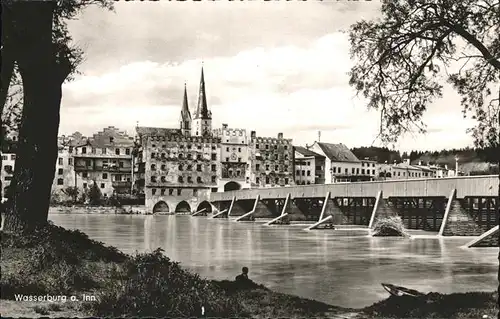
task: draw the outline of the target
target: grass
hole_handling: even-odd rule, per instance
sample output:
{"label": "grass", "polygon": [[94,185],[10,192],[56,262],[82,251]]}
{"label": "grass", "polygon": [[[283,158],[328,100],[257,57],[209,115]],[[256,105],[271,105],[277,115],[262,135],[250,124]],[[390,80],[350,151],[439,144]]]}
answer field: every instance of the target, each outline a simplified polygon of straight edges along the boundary
{"label": "grass", "polygon": [[[47,227],[28,236],[1,233],[1,312],[3,316],[45,317],[199,317],[203,315],[207,317],[298,318],[344,318],[348,313],[350,318],[452,318],[478,318],[484,314],[491,315],[497,312],[494,301],[495,294],[479,293],[443,295],[432,294],[433,302],[395,298],[390,298],[364,309],[346,309],[311,300],[274,292],[264,286],[251,282],[243,286],[231,281],[217,281],[205,279],[184,269],[177,263],[168,258],[161,249],[148,253],[131,256],[89,238],[82,232],[69,230],[49,224]],[[55,294],[79,296],[83,293],[96,296],[97,301],[35,302],[20,302],[15,300],[16,294],[31,295]]]}

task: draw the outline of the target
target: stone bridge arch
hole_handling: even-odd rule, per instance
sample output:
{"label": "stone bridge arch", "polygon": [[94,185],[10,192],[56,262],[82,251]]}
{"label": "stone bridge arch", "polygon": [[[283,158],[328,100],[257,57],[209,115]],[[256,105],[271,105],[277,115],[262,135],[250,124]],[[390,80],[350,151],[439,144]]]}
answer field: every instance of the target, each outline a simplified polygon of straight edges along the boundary
{"label": "stone bridge arch", "polygon": [[197,212],[202,210],[205,209],[203,213],[212,213],[212,205],[207,201],[202,201],[198,206],[196,210]]}
{"label": "stone bridge arch", "polygon": [[178,203],[175,209],[175,213],[191,213],[191,208],[190,204],[186,201],[185,200]]}
{"label": "stone bridge arch", "polygon": [[153,209],[153,213],[170,213],[170,209],[168,205],[165,201],[161,200],[154,205]]}
{"label": "stone bridge arch", "polygon": [[230,181],[224,185],[224,190],[225,192],[228,191],[240,190],[242,187],[239,183],[234,181]]}

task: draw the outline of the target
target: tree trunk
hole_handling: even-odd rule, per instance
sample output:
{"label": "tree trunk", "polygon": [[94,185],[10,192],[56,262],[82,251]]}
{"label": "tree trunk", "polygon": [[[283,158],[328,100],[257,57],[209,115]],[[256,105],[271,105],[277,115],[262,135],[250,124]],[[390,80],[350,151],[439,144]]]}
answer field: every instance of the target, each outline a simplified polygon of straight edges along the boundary
{"label": "tree trunk", "polygon": [[11,31],[9,44],[9,50],[13,50],[23,82],[24,100],[22,119],[19,128],[19,136],[14,175],[11,183],[13,190],[12,198],[7,204],[4,228],[7,231],[29,231],[35,228],[46,224],[47,220],[52,182],[54,176],[57,157],[57,139],[59,123],[59,113],[61,98],[61,81],[58,75],[55,54],[52,44],[52,22],[55,3],[44,1],[15,2],[3,3],[4,8],[2,19],[6,19]]}

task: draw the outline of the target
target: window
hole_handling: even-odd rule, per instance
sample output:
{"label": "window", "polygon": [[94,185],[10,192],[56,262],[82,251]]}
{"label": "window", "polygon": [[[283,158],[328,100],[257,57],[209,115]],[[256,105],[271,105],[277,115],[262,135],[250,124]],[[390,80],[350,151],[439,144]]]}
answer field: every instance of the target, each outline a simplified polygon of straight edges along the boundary
{"label": "window", "polygon": [[284,171],[288,171],[288,167],[286,164],[284,167]]}
{"label": "window", "polygon": [[[151,158],[155,158],[156,157],[156,153],[152,152],[151,154]],[[180,153],[179,158],[182,158],[182,156]]]}
{"label": "window", "polygon": [[258,172],[260,169],[260,164],[256,164],[256,165],[255,167]]}
{"label": "window", "polygon": [[216,146],[212,146],[212,150],[216,150]]}
{"label": "window", "polygon": [[188,165],[187,168],[188,171],[191,171],[192,169],[192,165]]}
{"label": "window", "polygon": [[230,158],[226,157],[226,162],[229,162],[229,159]]}
{"label": "window", "polygon": [[211,182],[214,183],[216,182],[216,176],[212,176],[211,178]]}
{"label": "window", "polygon": [[211,171],[214,172],[216,171],[216,166],[217,165],[213,164],[211,166]]}
{"label": "window", "polygon": [[229,152],[230,150],[230,148],[228,147],[226,147],[226,151]]}
{"label": "window", "polygon": [[259,184],[260,184],[260,178],[258,177],[256,177],[256,183]]}
{"label": "window", "polygon": [[106,154],[106,148],[102,148],[102,154]]}
{"label": "window", "polygon": [[238,150],[238,152],[241,152],[241,147],[239,147]]}
{"label": "window", "polygon": [[68,158],[68,163],[69,165],[73,165],[73,158]]}
{"label": "window", "polygon": [[151,164],[151,170],[156,170],[156,164]]}
{"label": "window", "polygon": [[311,176],[311,174],[310,170],[307,170],[307,176]]}
{"label": "window", "polygon": [[286,160],[288,160],[288,155],[285,155],[284,158]]}
{"label": "window", "polygon": [[58,158],[58,165],[63,165],[63,158]]}
{"label": "window", "polygon": [[301,173],[302,176],[305,176],[305,170],[302,170]]}
{"label": "window", "polygon": [[275,165],[275,171],[278,171],[279,170],[279,166],[277,165]]}
{"label": "window", "polygon": [[156,176],[151,176],[150,180],[152,183],[156,183],[157,179],[156,181]]}
{"label": "window", "polygon": [[192,154],[187,154],[187,159],[191,160],[192,158]]}
{"label": "window", "polygon": [[199,175],[197,178],[197,183],[202,183],[202,179]]}
{"label": "window", "polygon": [[269,169],[269,165],[266,165],[266,171],[270,170]]}
{"label": "window", "polygon": [[265,182],[265,184],[269,184],[269,177],[266,177]]}
{"label": "window", "polygon": [[238,162],[241,162],[241,157],[239,157],[238,160]]}
{"label": "window", "polygon": [[64,182],[62,178],[58,178],[60,179],[57,179],[57,185],[63,185],[64,183]]}
{"label": "window", "polygon": [[88,173],[87,172],[83,172],[82,175],[83,178],[87,178],[88,177]]}
{"label": "window", "polygon": [[345,168],[345,174],[348,174],[348,168]]}
{"label": "window", "polygon": [[169,189],[169,195],[172,196],[173,194],[174,189]]}
{"label": "window", "polygon": [[216,160],[217,158],[216,159],[216,154],[211,154],[211,160]]}
{"label": "window", "polygon": [[115,149],[115,154],[118,155],[120,155],[120,149],[118,148]]}
{"label": "window", "polygon": [[372,175],[375,175],[375,170],[372,170]]}
{"label": "window", "polygon": [[156,190],[154,187],[152,190],[152,195],[155,195],[156,194]]}
{"label": "window", "polygon": [[288,146],[286,144],[284,147],[284,150],[287,150],[288,148]]}
{"label": "window", "polygon": [[103,183],[101,183],[100,187],[101,189],[105,188],[105,184]]}
{"label": "window", "polygon": [[87,183],[83,183],[83,188],[87,188]]}
{"label": "window", "polygon": [[166,182],[166,177],[165,176],[161,176],[161,181],[162,183]]}
{"label": "window", "polygon": [[58,175],[63,175],[63,169],[61,168],[59,169],[58,170]]}
{"label": "window", "polygon": [[111,144],[112,143],[114,142],[114,137],[110,137],[109,139]]}
{"label": "window", "polygon": [[108,174],[107,173],[103,173],[102,178],[104,179],[108,179]]}
{"label": "window", "polygon": [[122,161],[119,162],[119,167],[122,168],[124,168],[124,162]]}
{"label": "window", "polygon": [[336,173],[336,167],[333,167],[332,169],[333,173]]}
{"label": "window", "polygon": [[276,178],[275,180],[275,184],[279,184],[279,178]]}
{"label": "window", "polygon": [[201,164],[197,164],[197,168],[196,168],[198,172],[201,172],[202,170],[202,165]]}
{"label": "window", "polygon": [[357,168],[356,169],[356,174],[359,174],[359,170],[361,169]]}
{"label": "window", "polygon": [[161,191],[160,191],[162,196],[165,195],[165,189],[161,189]]}
{"label": "window", "polygon": [[198,189],[193,189],[193,196],[197,196],[198,193]]}
{"label": "window", "polygon": [[259,144],[256,144],[256,149],[259,149]]}
{"label": "window", "polygon": [[285,184],[288,185],[289,183],[289,179],[287,178],[285,178]]}
{"label": "window", "polygon": [[192,177],[190,176],[188,176],[187,181],[188,183],[192,183],[193,181],[192,182]]}
{"label": "window", "polygon": [[166,169],[166,165],[164,164],[161,165],[161,170],[165,170]]}
{"label": "window", "polygon": [[297,170],[296,173],[296,175],[300,175],[300,170]]}
{"label": "window", "polygon": [[361,169],[361,174],[364,175],[365,173],[365,169]]}
{"label": "window", "polygon": [[4,161],[8,160],[8,156],[6,155],[2,155],[2,160]]}
{"label": "window", "polygon": [[183,177],[181,176],[178,177],[178,182],[181,183],[183,183]]}
{"label": "window", "polygon": [[182,189],[178,188],[177,191],[177,195],[181,195],[182,191]]}
{"label": "window", "polygon": [[269,149],[269,145],[266,144],[265,147],[266,151],[267,150]]}
{"label": "window", "polygon": [[82,154],[86,154],[87,152],[87,151],[86,147],[83,147],[82,150]]}
{"label": "window", "polygon": [[183,169],[183,165],[181,164],[179,164],[178,169],[180,171],[184,170]]}
{"label": "window", "polygon": [[355,168],[352,168],[352,174],[355,174]]}

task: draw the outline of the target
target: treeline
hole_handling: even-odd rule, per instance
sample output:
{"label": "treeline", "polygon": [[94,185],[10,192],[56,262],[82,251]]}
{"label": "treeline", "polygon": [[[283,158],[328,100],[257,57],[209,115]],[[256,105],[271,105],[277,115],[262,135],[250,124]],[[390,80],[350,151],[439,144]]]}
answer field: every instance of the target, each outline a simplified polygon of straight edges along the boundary
{"label": "treeline", "polygon": [[419,161],[426,163],[437,164],[446,164],[450,166],[455,166],[455,157],[458,157],[460,163],[480,162],[497,163],[500,159],[500,152],[498,148],[491,147],[479,149],[480,148],[469,148],[453,149],[437,151],[421,151],[401,152],[397,150],[391,150],[386,147],[360,147],[351,149],[352,152],[360,159],[370,158],[370,160],[374,160],[380,163],[386,162],[391,163],[395,161],[399,162],[405,159],[410,159],[410,162],[414,164]]}

